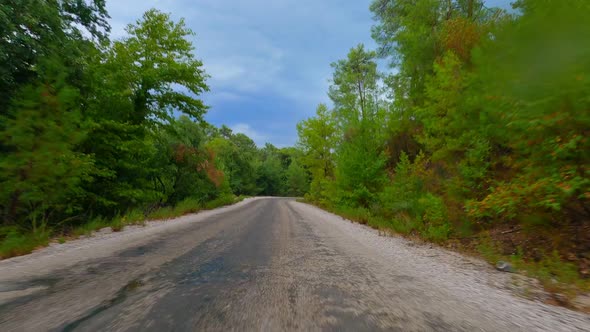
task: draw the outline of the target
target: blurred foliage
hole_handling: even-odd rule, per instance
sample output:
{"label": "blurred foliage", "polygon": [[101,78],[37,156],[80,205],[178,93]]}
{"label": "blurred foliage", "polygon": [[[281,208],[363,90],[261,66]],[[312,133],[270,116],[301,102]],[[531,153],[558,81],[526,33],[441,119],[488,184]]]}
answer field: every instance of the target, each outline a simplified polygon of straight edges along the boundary
{"label": "blurred foliage", "polygon": [[[588,0],[516,0],[512,11],[487,7],[484,0],[374,0],[370,7],[377,22],[371,32],[379,47],[375,53],[360,46],[352,49],[346,58],[333,64],[334,76],[329,92],[334,108],[321,105],[316,116],[299,124],[299,137],[312,178],[308,199],[336,211],[370,210],[366,223],[391,228],[401,233],[417,233],[432,241],[442,242],[450,238],[470,237],[503,224],[521,224],[525,229],[530,221],[559,233],[563,229],[587,227],[590,219],[590,96],[590,26],[586,21],[590,14]],[[389,61],[389,72],[379,73],[375,64],[377,55]],[[590,247],[581,245],[576,249],[589,253]],[[482,243],[485,252],[493,252],[486,243]],[[545,260],[555,262],[554,255]],[[567,245],[556,249],[570,250]]]}

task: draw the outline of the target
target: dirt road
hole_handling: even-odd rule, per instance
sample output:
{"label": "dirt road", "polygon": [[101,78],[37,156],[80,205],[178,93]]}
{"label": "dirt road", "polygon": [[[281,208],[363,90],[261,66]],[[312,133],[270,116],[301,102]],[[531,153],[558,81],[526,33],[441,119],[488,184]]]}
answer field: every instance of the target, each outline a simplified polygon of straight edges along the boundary
{"label": "dirt road", "polygon": [[137,228],[54,246],[30,255],[0,262],[0,331],[276,331],[289,330],[364,331],[590,331],[590,316],[516,297],[506,289],[510,276],[495,271],[482,262],[430,246],[417,245],[400,238],[379,236],[375,231],[290,199],[251,199],[234,206]]}

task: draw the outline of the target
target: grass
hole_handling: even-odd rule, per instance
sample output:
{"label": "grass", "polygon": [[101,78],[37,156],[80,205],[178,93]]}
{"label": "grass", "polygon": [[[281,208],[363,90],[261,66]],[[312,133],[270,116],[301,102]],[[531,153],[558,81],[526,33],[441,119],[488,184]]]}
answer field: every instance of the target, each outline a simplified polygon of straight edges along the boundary
{"label": "grass", "polygon": [[399,213],[393,218],[388,218],[378,215],[374,215],[368,209],[347,207],[345,206],[329,207],[323,206],[322,208],[332,212],[346,219],[354,221],[384,232],[391,231],[403,235],[409,235],[418,234],[423,238],[429,241],[437,243],[443,243],[448,240],[452,227],[448,224],[425,226],[423,222],[411,217],[405,213]]}
{"label": "grass", "polygon": [[501,260],[506,259],[506,257],[503,257],[500,253],[499,247],[492,239],[488,233],[483,233],[483,235],[480,239],[476,247],[477,252],[486,260],[491,263],[494,264]]}
{"label": "grass", "polygon": [[244,195],[237,198],[233,196],[222,196],[214,200],[207,202],[203,205],[205,210],[209,210],[228,205],[236,203],[245,199]]}
{"label": "grass", "polygon": [[538,262],[534,262],[524,260],[521,255],[514,255],[509,258],[515,268],[524,272],[529,276],[538,279],[547,291],[554,293],[558,293],[563,294],[571,298],[575,297],[580,291],[586,292],[590,291],[590,280],[580,278],[576,264],[569,262],[563,260],[555,250],[554,252],[547,254]]}
{"label": "grass", "polygon": [[369,210],[362,208],[355,208],[343,206],[341,206],[331,209],[337,214],[347,219],[366,225],[368,225],[371,218],[372,217]]}
{"label": "grass", "polygon": [[481,257],[490,263],[495,264],[499,261],[506,261],[511,263],[516,270],[520,273],[539,280],[544,289],[550,293],[566,295],[570,299],[574,297],[580,292],[586,292],[590,291],[590,281],[580,277],[576,264],[569,262],[563,260],[556,251],[546,254],[538,261],[525,260],[522,249],[518,249],[516,254],[508,256],[500,254],[499,245],[495,243],[488,234],[484,233],[477,246],[477,250]]}
{"label": "grass", "polygon": [[446,223],[439,225],[429,225],[422,234],[424,238],[431,242],[438,243],[445,243],[449,239],[449,235],[451,231],[450,225]]}
{"label": "grass", "polygon": [[397,218],[387,218],[374,214],[368,209],[356,207],[340,206],[332,206],[313,202],[306,199],[300,199],[297,201],[317,206],[317,207],[331,212],[344,218],[370,227],[382,231],[393,231],[400,234],[407,235],[420,228],[420,223],[414,220],[405,214],[399,214]]}
{"label": "grass", "polygon": [[24,234],[12,229],[6,232],[3,236],[4,238],[0,243],[0,258],[2,259],[27,254],[39,247],[47,246],[50,239],[50,235],[48,231],[42,232]]}
{"label": "grass", "polygon": [[153,212],[148,216],[148,220],[170,219],[182,216],[187,214],[196,213],[202,210],[209,210],[228,205],[236,203],[245,199],[245,196],[236,197],[232,195],[225,195],[210,201],[201,204],[198,200],[192,199],[185,199],[173,207],[165,207]]}
{"label": "grass", "polygon": [[93,219],[86,223],[80,226],[73,230],[72,234],[74,237],[85,236],[90,236],[93,232],[101,229],[106,227],[110,227],[113,222],[100,217]]}
{"label": "grass", "polygon": [[405,213],[399,213],[396,217],[391,220],[391,227],[396,233],[404,235],[408,235],[416,233],[420,233],[420,230],[422,226],[422,223],[414,218]]}
{"label": "grass", "polygon": [[68,240],[78,238],[81,236],[91,236],[93,232],[109,227],[115,232],[122,231],[127,225],[141,225],[150,220],[155,220],[170,219],[197,212],[204,210],[209,210],[239,202],[248,197],[244,196],[236,197],[232,195],[225,195],[208,202],[202,203],[195,199],[185,199],[173,207],[165,207],[157,210],[151,213],[146,217],[141,209],[135,209],[130,211],[124,215],[116,217],[112,219],[107,219],[100,217],[94,218],[67,233],[56,234],[48,230],[41,232],[33,233],[20,231],[15,228],[0,228],[0,259],[8,258],[28,254],[38,248],[46,246],[51,242],[52,238],[59,243],[62,244]]}

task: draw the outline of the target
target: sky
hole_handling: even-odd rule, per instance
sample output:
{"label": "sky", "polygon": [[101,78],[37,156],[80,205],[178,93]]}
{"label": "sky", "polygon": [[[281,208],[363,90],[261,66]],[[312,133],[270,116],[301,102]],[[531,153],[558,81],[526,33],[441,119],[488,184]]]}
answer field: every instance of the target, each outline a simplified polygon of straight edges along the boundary
{"label": "sky", "polygon": [[[117,39],[125,36],[124,29],[126,25],[139,19],[145,11],[152,7],[171,14],[174,21],[184,17],[187,26],[197,34],[192,41],[195,47],[196,56],[203,61],[206,72],[211,76],[208,81],[211,91],[201,97],[210,108],[205,118],[209,122],[218,126],[224,124],[238,132],[246,134],[260,146],[268,142],[278,147],[292,146],[297,140],[296,123],[313,115],[318,103],[328,103],[327,92],[332,71],[330,64],[346,56],[350,48],[362,43],[368,48],[377,47],[369,34],[373,22],[369,7],[371,0],[107,0],[107,6],[111,17],[112,39]],[[511,0],[490,0],[488,5],[506,5]]]}

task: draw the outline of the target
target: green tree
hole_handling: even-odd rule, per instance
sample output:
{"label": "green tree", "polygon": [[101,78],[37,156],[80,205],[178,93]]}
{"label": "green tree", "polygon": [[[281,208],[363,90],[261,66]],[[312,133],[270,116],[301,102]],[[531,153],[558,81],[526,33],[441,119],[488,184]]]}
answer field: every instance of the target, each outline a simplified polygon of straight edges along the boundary
{"label": "green tree", "polygon": [[316,116],[298,123],[297,128],[299,140],[298,145],[303,152],[302,163],[311,173],[312,179],[310,187],[309,198],[315,201],[320,201],[328,199],[328,194],[329,182],[333,180],[335,164],[334,161],[334,149],[336,148],[338,139],[337,132],[336,123],[333,115],[323,103],[317,107]]}
{"label": "green tree", "polygon": [[261,160],[257,172],[257,184],[260,190],[260,195],[271,196],[281,196],[285,194],[286,190],[286,177],[285,173],[286,169],[281,161],[279,150],[273,145],[268,143],[259,151]]}
{"label": "green tree", "polygon": [[287,190],[287,195],[292,196],[300,197],[309,191],[309,185],[310,183],[308,174],[304,167],[301,166],[299,161],[295,160],[290,163],[290,164],[286,172]]}
{"label": "green tree", "polygon": [[158,148],[157,158],[160,166],[154,173],[156,187],[160,186],[164,189],[162,193],[165,199],[162,203],[168,205],[175,205],[187,198],[193,198],[203,202],[217,198],[220,193],[219,189],[224,183],[224,174],[218,167],[214,153],[205,146],[204,125],[194,122],[186,116],[182,116],[172,122],[170,127],[159,129],[154,135]]}
{"label": "green tree", "polygon": [[199,120],[207,109],[197,95],[209,88],[205,83],[206,76],[202,68],[202,63],[194,58],[192,43],[188,39],[193,33],[185,27],[183,20],[175,24],[168,15],[151,9],[137,22],[127,27],[128,37],[105,46],[105,50],[96,56],[88,71],[92,78],[92,93],[89,97],[89,107],[85,113],[92,125],[82,151],[96,157],[98,171],[95,182],[88,183],[88,191],[92,193],[88,205],[95,206],[102,213],[116,213],[134,206],[140,206],[156,201],[169,199],[177,191],[164,190],[159,171],[174,168],[170,163],[167,168],[157,161],[157,154],[163,152],[157,150],[152,136],[157,127],[169,126],[174,122],[173,111],[178,111]]}
{"label": "green tree", "polygon": [[78,92],[64,83],[64,78],[58,74],[64,72],[58,61],[55,60],[44,65],[45,71],[37,83],[25,87],[14,99],[9,111],[10,117],[4,120],[6,125],[0,132],[0,139],[8,152],[0,155],[0,209],[2,213],[4,225],[15,225],[34,231],[45,231],[50,222],[63,219],[82,210],[80,203],[85,194],[81,184],[89,179],[93,171],[93,158],[76,151],[76,147],[84,137],[85,132],[78,107]]}
{"label": "green tree", "polygon": [[[58,57],[67,65],[63,69],[70,73],[83,70],[82,62],[77,60],[89,50],[86,44],[93,44],[86,40],[82,31],[87,31],[93,37],[104,39],[109,28],[104,0],[83,1],[69,0],[52,1],[30,0],[5,0],[0,5],[0,36],[0,64],[0,109],[2,113],[7,110],[13,97],[27,84],[35,84],[39,72],[36,68],[45,59],[54,56]],[[66,83],[73,84],[73,77],[65,77]]]}
{"label": "green tree", "polygon": [[377,107],[378,87],[378,82],[379,76],[377,70],[376,57],[376,53],[372,51],[365,51],[364,46],[361,44],[356,47],[351,49],[346,59],[338,61],[331,65],[334,69],[333,78],[333,83],[330,88],[329,95],[335,106],[334,110],[337,114],[337,119],[343,127],[356,124],[366,120],[370,121],[375,115]]}
{"label": "green tree", "polygon": [[233,134],[228,127],[223,126],[220,131],[222,136],[213,138],[208,144],[209,148],[214,151],[219,159],[220,166],[224,171],[228,179],[232,192],[238,195],[257,195],[259,191],[256,181],[257,176],[258,158],[258,150],[255,144],[250,138],[243,134]]}
{"label": "green tree", "polygon": [[335,104],[334,111],[336,121],[339,125],[343,136],[337,149],[336,170],[336,181],[340,191],[340,197],[347,204],[368,206],[374,198],[374,194],[380,190],[385,180],[385,162],[383,133],[384,113],[378,104],[379,92],[378,85],[379,75],[377,71],[376,52],[365,51],[363,46],[359,45],[355,48],[351,49],[346,59],[338,61],[334,65],[333,84],[330,88],[329,95]]}
{"label": "green tree", "polygon": [[120,41],[114,43],[109,53],[110,70],[117,73],[116,78],[124,82],[133,104],[132,121],[136,123],[168,121],[172,119],[174,111],[178,111],[200,121],[207,108],[200,99],[192,96],[198,96],[209,89],[205,82],[207,76],[202,67],[202,62],[196,59],[194,53],[194,47],[189,39],[194,33],[186,27],[183,18],[178,22],[173,22],[169,15],[153,9],[146,12],[141,20],[129,25],[126,30],[129,36]]}

